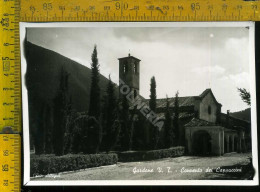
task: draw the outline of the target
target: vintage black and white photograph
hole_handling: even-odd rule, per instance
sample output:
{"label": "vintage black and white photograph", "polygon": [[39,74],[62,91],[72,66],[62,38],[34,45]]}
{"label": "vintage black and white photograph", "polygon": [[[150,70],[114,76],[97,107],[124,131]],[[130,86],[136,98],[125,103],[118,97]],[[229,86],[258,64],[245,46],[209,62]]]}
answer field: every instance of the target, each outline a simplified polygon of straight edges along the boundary
{"label": "vintage black and white photograph", "polygon": [[192,23],[83,23],[20,23],[21,46],[24,147],[24,185],[31,185],[237,185],[258,185],[256,105],[254,47],[254,22]]}

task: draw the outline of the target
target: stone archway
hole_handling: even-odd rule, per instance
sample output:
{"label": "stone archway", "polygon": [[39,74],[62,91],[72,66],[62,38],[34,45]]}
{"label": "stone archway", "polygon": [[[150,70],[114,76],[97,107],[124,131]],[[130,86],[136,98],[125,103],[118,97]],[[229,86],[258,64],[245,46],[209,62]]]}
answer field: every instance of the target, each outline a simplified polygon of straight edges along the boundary
{"label": "stone archway", "polygon": [[202,130],[198,130],[200,131],[196,131],[193,135],[192,144],[192,150],[193,154],[202,156],[206,156],[211,154],[212,153],[211,142],[211,138],[210,134],[206,131]]}

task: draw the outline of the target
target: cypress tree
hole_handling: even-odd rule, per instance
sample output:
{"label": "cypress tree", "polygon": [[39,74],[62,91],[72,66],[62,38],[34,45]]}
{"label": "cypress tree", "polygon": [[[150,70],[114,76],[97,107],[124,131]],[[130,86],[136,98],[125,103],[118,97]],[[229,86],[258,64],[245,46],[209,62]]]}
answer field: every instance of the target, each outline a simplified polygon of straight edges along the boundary
{"label": "cypress tree", "polygon": [[60,85],[58,89],[57,93],[54,99],[54,122],[53,135],[54,137],[53,142],[54,151],[55,155],[63,155],[64,153],[64,136],[66,124],[67,112],[67,105],[68,100],[67,96],[68,88],[68,80],[69,74],[62,67],[61,71],[60,80]]}
{"label": "cypress tree", "polygon": [[100,96],[99,77],[99,65],[97,55],[97,48],[95,44],[94,49],[92,54],[91,73],[91,78],[90,97],[89,109],[88,113],[89,115],[94,117],[98,120],[99,120],[100,112]]}
{"label": "cypress tree", "polygon": [[65,130],[65,138],[64,147],[65,145],[64,153],[66,154],[71,152],[72,138],[72,132],[73,126],[72,128],[73,120],[74,120],[76,111],[73,110],[72,103],[72,98],[70,95],[69,101],[67,105],[67,114]]}
{"label": "cypress tree", "polygon": [[113,124],[111,128],[110,134],[109,137],[110,138],[109,141],[108,145],[107,152],[115,149],[116,146],[119,140],[119,137],[121,129],[121,124],[119,120],[117,119],[116,119]]}
{"label": "cypress tree", "polygon": [[136,116],[137,114],[137,118],[134,122],[133,139],[133,149],[136,150],[145,150],[146,148],[146,140],[145,125],[145,121],[146,119],[140,111],[137,111]]}
{"label": "cypress tree", "polygon": [[[151,79],[150,86],[150,95],[149,106],[151,110],[155,113],[156,113],[156,97],[157,99],[156,92],[156,83],[154,75]],[[149,123],[149,125],[151,132],[151,147],[152,149],[156,149],[159,141],[159,132],[158,128],[151,123]]]}
{"label": "cypress tree", "polygon": [[174,136],[172,124],[171,115],[169,107],[169,101],[167,96],[166,103],[166,110],[164,115],[165,117],[164,127],[165,143],[165,148],[169,148],[173,146],[174,144]]}
{"label": "cypress tree", "polygon": [[110,149],[111,146],[108,145],[112,143],[112,140],[114,140],[112,135],[114,134],[112,128],[113,124],[114,124],[117,117],[117,109],[115,92],[115,88],[114,84],[111,80],[110,75],[109,76],[109,80],[107,85],[105,101],[105,105],[104,109],[105,111],[103,117],[104,132],[105,138],[104,143],[106,143],[106,147],[105,145],[106,150]]}
{"label": "cypress tree", "polygon": [[102,138],[102,127],[99,122],[95,117],[91,116],[89,116],[87,120],[87,133],[85,142],[82,144],[85,145],[85,149],[84,153],[90,153],[88,154],[98,153]]}
{"label": "cypress tree", "polygon": [[89,116],[85,114],[81,114],[77,119],[76,121],[77,125],[78,126],[80,131],[81,131],[81,142],[80,147],[81,151],[85,154],[89,153],[90,150],[88,149],[92,146],[88,146],[90,145],[89,138],[89,123],[88,125]]}
{"label": "cypress tree", "polygon": [[149,106],[152,111],[156,112],[156,97],[157,99],[156,90],[156,83],[154,75],[151,79],[150,86],[150,95]]}
{"label": "cypress tree", "polygon": [[175,96],[174,107],[174,116],[173,120],[174,132],[175,137],[176,135],[176,140],[175,145],[180,145],[181,141],[181,136],[179,122],[179,96],[178,98],[179,92],[177,91]]}
{"label": "cypress tree", "polygon": [[131,126],[130,115],[129,108],[129,104],[127,100],[126,96],[123,95],[122,98],[122,105],[120,115],[121,120],[122,124],[122,128],[121,143],[122,150],[129,150],[131,149],[132,141],[133,127]]}

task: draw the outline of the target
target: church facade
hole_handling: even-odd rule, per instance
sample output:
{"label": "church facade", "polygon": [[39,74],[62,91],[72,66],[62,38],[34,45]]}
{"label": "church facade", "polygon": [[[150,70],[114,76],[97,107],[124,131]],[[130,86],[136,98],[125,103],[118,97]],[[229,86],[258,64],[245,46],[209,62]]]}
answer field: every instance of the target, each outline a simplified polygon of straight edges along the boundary
{"label": "church facade", "polygon": [[[207,89],[200,94],[201,95],[184,97],[178,97],[179,103],[179,138],[179,144],[185,146],[187,154],[194,155],[223,155],[224,153],[235,152],[244,152],[251,149],[251,122],[235,118],[230,115],[228,110],[226,114],[220,112],[222,106],[216,99],[211,89]],[[135,96],[140,94],[140,59],[134,57],[129,54],[128,57],[119,58],[119,79],[124,81],[134,93]],[[166,108],[166,98],[156,100],[156,111],[157,117],[163,121]],[[176,98],[172,97],[173,98],[168,98],[170,111],[174,112],[174,104]],[[144,102],[148,104],[149,100],[142,97]],[[164,132],[163,128],[160,132]]]}

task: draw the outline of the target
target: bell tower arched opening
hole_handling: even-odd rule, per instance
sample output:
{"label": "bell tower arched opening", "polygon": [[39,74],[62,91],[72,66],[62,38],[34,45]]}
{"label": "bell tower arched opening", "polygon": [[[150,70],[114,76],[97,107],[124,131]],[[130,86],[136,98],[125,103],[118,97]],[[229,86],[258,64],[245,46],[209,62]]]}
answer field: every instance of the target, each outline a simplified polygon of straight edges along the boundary
{"label": "bell tower arched opening", "polygon": [[[120,81],[124,82],[124,84],[129,86],[130,90],[134,90],[134,94],[135,98],[138,94],[139,96],[140,78],[140,59],[134,57],[129,54],[128,57],[119,58],[119,77]],[[120,86],[121,86],[120,84],[119,88],[120,90]]]}

